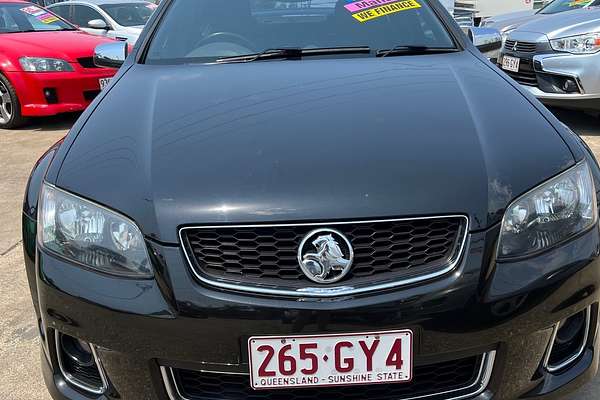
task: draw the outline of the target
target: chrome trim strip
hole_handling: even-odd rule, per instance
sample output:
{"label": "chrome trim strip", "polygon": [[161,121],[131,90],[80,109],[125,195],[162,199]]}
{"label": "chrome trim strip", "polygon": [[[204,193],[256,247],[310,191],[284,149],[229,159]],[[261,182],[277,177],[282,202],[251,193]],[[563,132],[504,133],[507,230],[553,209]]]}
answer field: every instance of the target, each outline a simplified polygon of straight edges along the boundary
{"label": "chrome trim strip", "polygon": [[566,360],[557,365],[550,365],[549,361],[554,345],[557,334],[560,326],[560,322],[556,323],[554,326],[552,335],[543,362],[543,366],[548,372],[553,373],[562,369],[568,366],[578,359],[583,353],[588,343],[591,324],[591,305],[585,311],[585,331],[581,346],[579,347],[578,351]]}
{"label": "chrome trim strip", "polygon": [[[384,290],[416,283],[436,278],[450,272],[456,268],[462,258],[465,249],[469,231],[469,218],[464,215],[447,215],[439,216],[356,221],[285,224],[268,224],[228,225],[192,226],[179,228],[179,240],[190,269],[196,278],[205,284],[223,289],[270,295],[298,297],[319,297],[324,298],[338,296],[354,295],[373,291]],[[447,267],[436,272],[406,279],[362,287],[342,286],[325,288],[313,287],[308,287],[294,290],[278,289],[253,285],[244,285],[209,279],[198,273],[186,249],[183,238],[183,231],[191,229],[248,228],[267,227],[321,226],[325,228],[331,226],[354,224],[379,223],[423,220],[438,219],[443,218],[461,218],[465,221],[462,227],[464,232],[457,254]]]}
{"label": "chrome trim strip", "polygon": [[[461,400],[477,396],[485,391],[489,385],[495,361],[496,351],[491,351],[482,355],[482,359],[476,379],[468,386],[461,388],[419,396],[399,399],[400,400],[418,400],[425,399],[436,396],[446,395],[467,390],[474,389],[472,392],[453,397],[449,397],[445,400]],[[174,375],[173,368],[161,366],[160,369],[165,387],[170,400],[191,400],[182,395],[179,389]],[[207,373],[221,373],[214,371],[200,371]],[[234,374],[225,372],[222,374]],[[248,375],[246,372],[242,375]],[[241,373],[234,373],[238,375]]]}
{"label": "chrome trim strip", "polygon": [[95,347],[92,343],[88,343],[92,352],[95,364],[98,370],[103,385],[99,388],[92,387],[81,381],[65,371],[61,353],[62,351],[59,338],[61,332],[54,330],[55,342],[55,347],[59,368],[61,373],[65,379],[65,380],[78,388],[97,395],[104,394],[108,389],[108,380],[98,357]]}

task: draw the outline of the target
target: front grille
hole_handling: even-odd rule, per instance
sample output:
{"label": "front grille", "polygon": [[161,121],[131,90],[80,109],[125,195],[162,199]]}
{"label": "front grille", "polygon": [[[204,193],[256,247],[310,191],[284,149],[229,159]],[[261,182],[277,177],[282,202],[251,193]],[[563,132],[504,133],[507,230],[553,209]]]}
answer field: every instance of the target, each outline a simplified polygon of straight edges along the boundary
{"label": "front grille", "polygon": [[509,51],[521,53],[534,53],[537,49],[537,43],[524,42],[520,41],[510,40],[507,39],[504,44],[504,48]]}
{"label": "front grille", "polygon": [[515,72],[504,70],[503,71],[507,74],[513,79],[519,83],[523,85],[537,87],[538,85],[538,79],[533,67],[533,61],[526,59],[521,59],[520,61],[519,72]]}
{"label": "front grille", "polygon": [[414,367],[413,380],[408,383],[379,384],[312,388],[302,388],[255,391],[251,389],[248,375],[236,375],[204,372],[182,369],[171,369],[171,378],[182,399],[195,400],[309,400],[332,399],[357,400],[391,400],[414,399],[422,397],[439,400],[453,397],[474,395],[485,387],[484,363],[490,359],[485,355],[466,358],[429,365]]}
{"label": "front grille", "polygon": [[93,57],[85,57],[83,58],[78,58],[77,60],[80,65],[84,68],[99,68],[95,65]]}
{"label": "front grille", "polygon": [[181,237],[186,251],[194,269],[203,277],[221,282],[225,280],[241,284],[270,285],[295,289],[316,285],[302,273],[297,258],[297,252],[303,238],[316,228],[334,228],[346,236],[354,249],[354,263],[348,274],[339,284],[358,286],[393,280],[402,280],[435,273],[446,268],[459,254],[466,228],[466,217],[441,217],[436,218],[365,222],[354,222],[337,224],[256,226],[240,227],[198,227],[181,229]]}

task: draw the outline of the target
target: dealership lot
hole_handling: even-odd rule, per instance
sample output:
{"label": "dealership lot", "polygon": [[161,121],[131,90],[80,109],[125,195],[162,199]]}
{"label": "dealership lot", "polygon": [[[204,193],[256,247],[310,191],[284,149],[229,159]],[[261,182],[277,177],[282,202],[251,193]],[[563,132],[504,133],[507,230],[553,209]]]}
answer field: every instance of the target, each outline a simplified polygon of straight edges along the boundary
{"label": "dealership lot", "polygon": [[[0,294],[0,400],[29,400],[50,399],[42,382],[39,366],[39,343],[29,291],[22,260],[20,241],[20,218],[22,195],[30,169],[35,161],[47,147],[61,138],[75,120],[76,116],[69,115],[39,120],[20,131],[0,131],[0,284],[3,288]],[[559,118],[579,133],[600,158],[600,120],[580,113],[557,111]],[[600,378],[569,399],[573,400],[598,400],[600,391]]]}

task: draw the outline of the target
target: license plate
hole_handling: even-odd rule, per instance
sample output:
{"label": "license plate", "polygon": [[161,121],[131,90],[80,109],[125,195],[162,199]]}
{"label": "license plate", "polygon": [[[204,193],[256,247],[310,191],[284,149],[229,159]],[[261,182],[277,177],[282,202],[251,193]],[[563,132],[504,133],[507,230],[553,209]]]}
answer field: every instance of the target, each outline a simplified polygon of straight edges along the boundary
{"label": "license plate", "polygon": [[100,78],[99,81],[99,85],[101,90],[108,86],[111,80],[111,78]]}
{"label": "license plate", "polygon": [[413,358],[413,333],[409,330],[355,334],[277,337],[251,337],[248,342],[250,367],[250,384],[254,390],[298,387],[316,387],[408,382],[412,380]]}
{"label": "license plate", "polygon": [[515,57],[508,56],[504,56],[502,60],[502,69],[514,72],[519,72],[520,63],[520,59]]}

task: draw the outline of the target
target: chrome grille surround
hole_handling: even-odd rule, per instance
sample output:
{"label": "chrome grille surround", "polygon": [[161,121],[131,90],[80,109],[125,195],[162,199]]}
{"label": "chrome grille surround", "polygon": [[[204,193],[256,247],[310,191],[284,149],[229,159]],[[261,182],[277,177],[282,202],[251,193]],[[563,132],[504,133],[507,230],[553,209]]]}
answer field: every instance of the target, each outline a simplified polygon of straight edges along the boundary
{"label": "chrome grille surround", "polygon": [[[285,224],[268,224],[197,226],[182,227],[179,231],[180,243],[189,267],[196,278],[204,284],[222,289],[268,295],[294,297],[330,297],[352,295],[394,288],[417,283],[443,276],[456,268],[462,258],[468,237],[469,227],[469,218],[464,215],[447,215],[441,216],[389,219],[357,221]],[[358,285],[346,285],[342,282],[335,286],[309,286],[298,288],[290,288],[279,285],[249,284],[245,282],[236,282],[229,279],[221,279],[204,275],[199,272],[189,253],[184,236],[186,230],[194,229],[245,228],[278,227],[332,227],[350,224],[364,224],[443,219],[441,218],[460,218],[463,222],[457,242],[456,250],[448,262],[441,268],[433,272],[415,276],[405,279],[401,279]]]}
{"label": "chrome grille surround", "polygon": [[528,42],[508,39],[505,40],[504,46],[504,50],[520,53],[532,53],[536,52],[538,46],[537,43]]}

